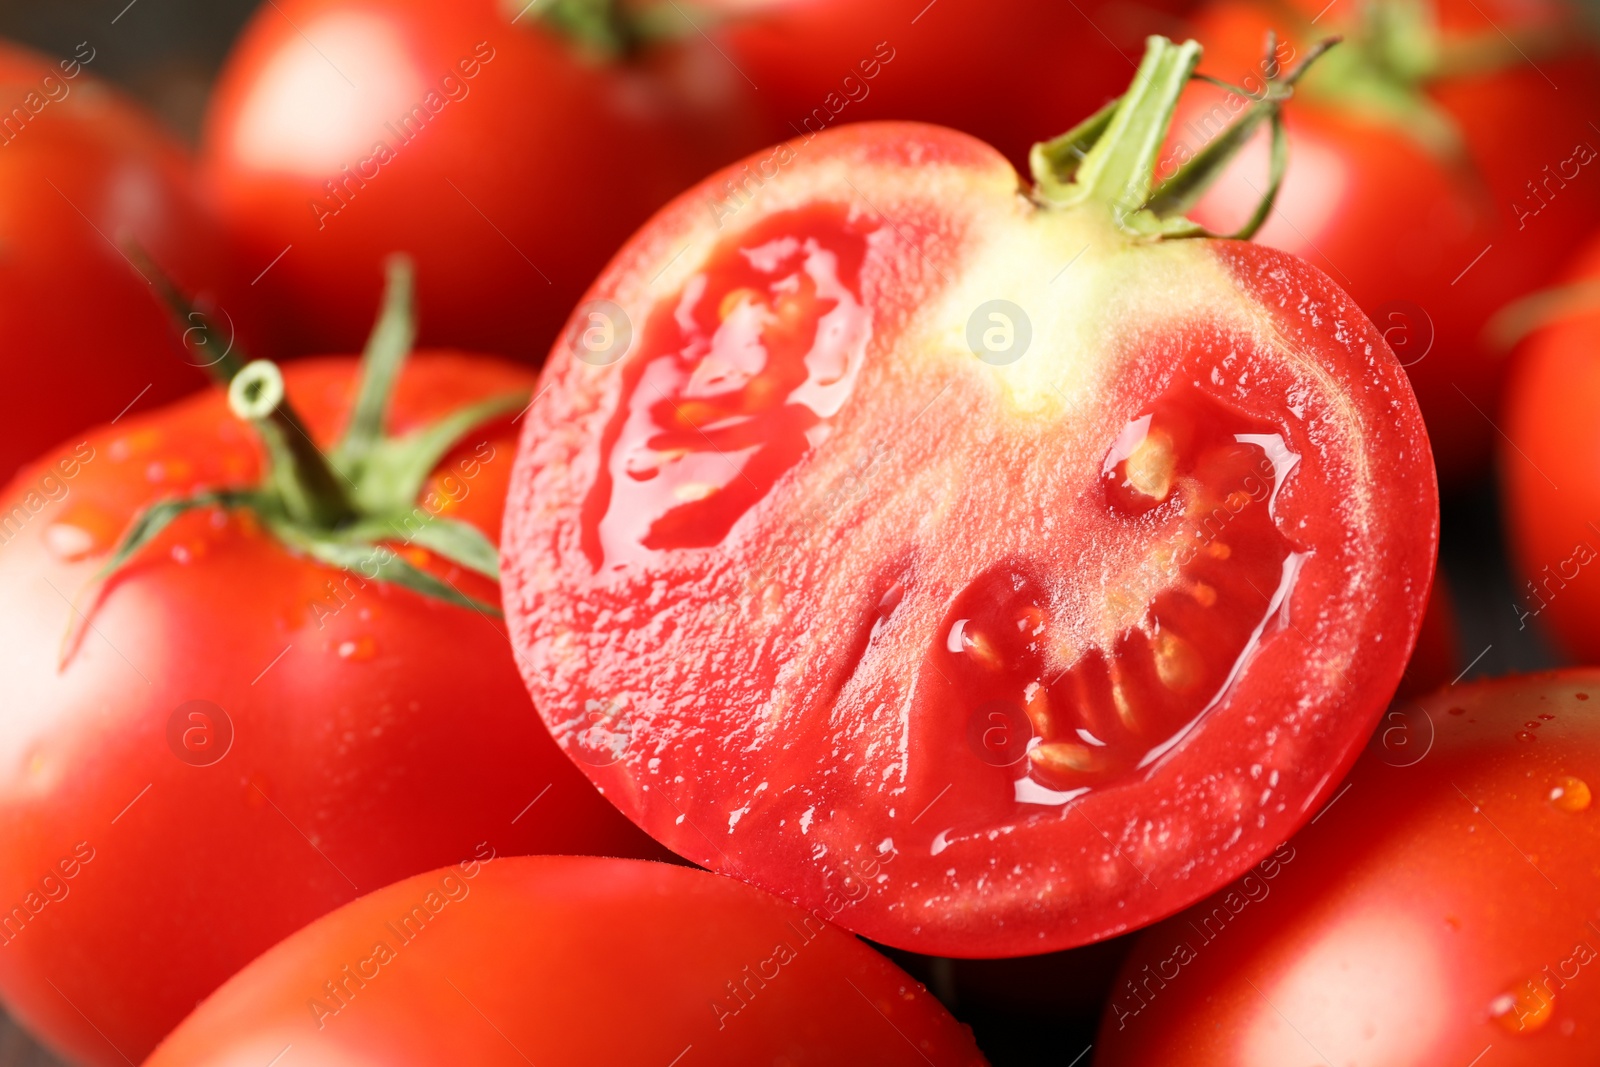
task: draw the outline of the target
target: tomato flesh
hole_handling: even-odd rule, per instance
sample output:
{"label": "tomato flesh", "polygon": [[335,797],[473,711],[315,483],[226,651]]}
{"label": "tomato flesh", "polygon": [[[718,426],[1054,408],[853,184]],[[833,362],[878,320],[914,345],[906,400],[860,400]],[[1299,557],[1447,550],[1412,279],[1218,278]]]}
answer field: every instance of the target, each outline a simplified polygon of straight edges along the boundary
{"label": "tomato flesh", "polygon": [[710,546],[722,540],[738,518],[799,461],[849,395],[860,367],[870,324],[861,302],[859,274],[866,241],[840,210],[778,216],[717,253],[674,302],[663,302],[650,321],[644,347],[628,369],[627,396],[602,445],[606,467],[586,503],[585,549],[596,567],[635,557],[638,551]]}
{"label": "tomato flesh", "polygon": [[[1126,779],[1154,761],[1223,696],[1232,677],[1245,666],[1292,589],[1300,558],[1273,523],[1271,494],[1298,459],[1265,423],[1231,411],[1190,385],[1178,385],[1156,401],[1151,411],[1128,423],[1106,456],[1102,486],[1108,510],[1131,527],[1159,531],[1151,554],[1173,560],[1150,575],[1139,572],[1109,575],[1105,589],[1093,588],[1014,559],[995,566],[958,593],[940,629],[947,638],[931,652],[917,714],[971,733],[1010,771],[1011,796],[995,795],[1003,809],[1018,804],[1058,805]],[[1098,614],[1117,620],[1141,605],[1144,611],[1136,626],[1093,629]]]}

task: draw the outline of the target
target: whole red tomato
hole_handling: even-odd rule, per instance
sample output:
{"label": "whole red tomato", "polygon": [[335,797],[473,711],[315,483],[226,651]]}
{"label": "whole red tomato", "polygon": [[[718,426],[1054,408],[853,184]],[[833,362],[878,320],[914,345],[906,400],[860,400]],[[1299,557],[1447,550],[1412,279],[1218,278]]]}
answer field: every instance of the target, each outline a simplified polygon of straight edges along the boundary
{"label": "whole red tomato", "polygon": [[202,161],[208,189],[237,240],[242,260],[281,313],[282,346],[293,352],[359,345],[380,285],[382,260],[391,251],[407,251],[420,263],[422,342],[471,346],[531,359],[543,354],[575,300],[615,247],[670,195],[760,140],[743,115],[747,83],[704,38],[686,29],[663,45],[617,43],[628,55],[613,59],[559,31],[543,14],[582,5],[504,3],[494,0],[284,0],[264,6],[244,34],[221,76],[207,120]]}
{"label": "whole red tomato", "polygon": [[1460,640],[1453,600],[1444,574],[1440,572],[1435,576],[1415,646],[1396,694],[1396,700],[1419,696],[1453,680],[1461,670]]}
{"label": "whole red tomato", "polygon": [[681,867],[625,860],[565,857],[503,858],[483,848],[458,864],[378,890],[300,931],[244,969],[195,1012],[147,1061],[153,1067],[268,1062],[288,1046],[301,1061],[334,1067],[379,1063],[401,1067],[462,1063],[495,1067],[586,1067],[599,1064],[806,1065],[863,1064],[913,1067],[979,1067],[984,1062],[969,1034],[932,996],[878,953],[814,916],[736,881]]}
{"label": "whole red tomato", "polygon": [[1033,143],[1067,126],[1125,89],[1148,33],[1174,30],[1186,0],[1081,0],[935,0],[718,0],[709,7],[725,15],[719,36],[732,59],[759,90],[754,97],[774,125],[773,140],[814,133],[837,123],[887,119],[926,121],[956,128],[990,142],[1020,164]]}
{"label": "whole red tomato", "polygon": [[1600,303],[1594,298],[1600,282],[1600,241],[1591,240],[1572,266],[1567,305],[1519,351],[1508,391],[1499,466],[1505,493],[1506,520],[1521,582],[1504,610],[1515,614],[1519,630],[1535,625],[1554,636],[1568,654],[1584,662],[1600,662],[1600,635],[1594,623],[1600,608],[1600,540],[1600,471],[1594,459],[1600,452],[1600,427],[1594,415],[1600,400],[1600,370],[1594,357],[1600,338]]}
{"label": "whole red tomato", "polygon": [[1600,734],[1591,699],[1600,699],[1600,672],[1584,670],[1494,680],[1438,690],[1406,718],[1379,732],[1350,777],[1317,819],[1236,884],[1144,934],[1116,984],[1103,1021],[1097,1066],[1173,1063],[1243,1067],[1357,1063],[1367,1067],[1467,1064],[1588,1065],[1600,1056],[1600,984],[1592,980],[1600,957],[1594,921],[1600,874],[1594,858],[1600,841],[1590,786],[1600,778]]}
{"label": "whole red tomato", "polygon": [[[216,391],[91,432],[23,470],[0,501],[8,520],[0,560],[3,721],[0,725],[0,987],[8,1012],[73,1061],[101,1065],[138,1061],[213,988],[280,938],[362,893],[461,856],[485,839],[504,851],[642,853],[650,844],[608,806],[552,743],[528,703],[495,612],[463,605],[495,600],[494,581],[442,557],[464,542],[487,548],[498,528],[513,450],[510,414],[524,401],[532,375],[499,359],[440,351],[418,357],[397,380],[386,423],[393,435],[416,435],[474,404],[495,403],[433,438],[400,436],[397,444],[340,448],[357,514],[335,535],[285,517],[282,507],[240,499],[262,482],[264,449]],[[298,363],[286,376],[310,437],[327,449],[350,421],[358,378],[353,358]],[[94,577],[131,521],[163,518],[156,502],[214,489],[233,495],[179,514],[98,587]]]}
{"label": "whole red tomato", "polygon": [[1434,563],[1437,497],[1420,415],[1383,338],[1327,277],[1290,255],[1245,243],[1182,238],[1193,226],[1142,209],[1161,133],[1199,51],[1153,38],[1134,92],[1097,141],[1081,131],[1040,151],[1038,184],[1019,197],[1019,175],[993,148],[950,130],[911,124],[850,124],[779,147],[782,175],[718,222],[702,208],[735,167],[683,195],[617,254],[550,357],[523,436],[503,541],[504,599],[523,674],[552,733],[624,812],[677,853],[833,915],[848,928],[894,946],[945,955],[1021,955],[1083,944],[1155,920],[1238,876],[1304,821],[1353,760],[1400,679],[1422,612]]}
{"label": "whole red tomato", "polygon": [[[1582,236],[1600,222],[1600,136],[1590,124],[1593,100],[1600,99],[1600,69],[1576,29],[1558,22],[1566,7],[1543,0],[1407,0],[1329,5],[1323,0],[1296,0],[1291,4],[1225,0],[1202,9],[1194,31],[1208,49],[1207,71],[1249,89],[1261,86],[1264,37],[1271,28],[1286,35],[1277,53],[1287,59],[1321,36],[1342,32],[1346,39],[1304,78],[1286,118],[1292,155],[1274,213],[1257,239],[1308,259],[1340,283],[1380,328],[1405,366],[1427,424],[1442,483],[1458,483],[1482,470],[1491,451],[1507,360],[1482,332],[1488,318],[1506,303],[1543,285]],[[1194,209],[1191,216],[1219,230],[1236,226],[1262,194],[1267,146],[1256,143],[1256,166],[1242,165],[1226,176]],[[1199,92],[1175,125],[1174,146],[1179,158],[1200,150],[1244,101],[1215,90]]]}
{"label": "whole red tomato", "polygon": [[203,384],[197,360],[171,328],[166,315],[118,245],[134,239],[191,289],[214,286],[225,273],[219,237],[197,205],[191,163],[181,148],[151,117],[91,75],[100,53],[87,41],[60,59],[47,58],[0,41],[0,286],[0,335],[4,340],[0,386],[7,398],[5,428],[0,437],[0,480],[69,434],[132,410],[147,410]]}

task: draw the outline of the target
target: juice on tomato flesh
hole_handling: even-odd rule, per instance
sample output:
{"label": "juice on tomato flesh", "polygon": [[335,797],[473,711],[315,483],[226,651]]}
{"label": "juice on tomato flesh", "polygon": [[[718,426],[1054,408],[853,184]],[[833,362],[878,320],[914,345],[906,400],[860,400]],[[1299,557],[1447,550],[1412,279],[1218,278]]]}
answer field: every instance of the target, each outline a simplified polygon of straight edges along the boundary
{"label": "juice on tomato flesh", "polygon": [[585,504],[585,550],[597,571],[607,562],[619,567],[645,552],[717,545],[734,525],[827,432],[827,421],[847,400],[863,361],[872,323],[860,296],[860,270],[873,224],[850,221],[844,207],[777,215],[720,250],[675,298],[658,304],[645,331],[643,348],[626,369],[623,401],[602,442],[605,467]]}

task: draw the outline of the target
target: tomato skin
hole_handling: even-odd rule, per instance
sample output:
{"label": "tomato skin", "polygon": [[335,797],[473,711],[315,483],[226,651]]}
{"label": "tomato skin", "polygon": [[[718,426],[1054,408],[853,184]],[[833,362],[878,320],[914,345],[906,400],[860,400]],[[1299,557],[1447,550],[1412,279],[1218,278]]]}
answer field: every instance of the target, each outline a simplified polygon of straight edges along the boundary
{"label": "tomato skin", "polygon": [[771,0],[753,5],[743,0],[723,0],[729,14],[720,34],[730,55],[760,89],[758,97],[771,121],[773,139],[785,139],[841,122],[904,120],[928,122],[960,129],[996,146],[1021,167],[1032,144],[1064,131],[1124,90],[1145,35],[1154,32],[1173,34],[1182,26],[1177,16],[1189,4],[1172,0],[1142,5],[1110,0],[1072,4],[1014,0],[938,0],[881,0],[867,5],[846,0]]}
{"label": "tomato skin", "polygon": [[[1539,625],[1571,656],[1584,663],[1600,662],[1600,638],[1592,624],[1600,605],[1600,580],[1592,566],[1600,540],[1590,520],[1600,514],[1600,483],[1593,460],[1600,443],[1594,417],[1595,404],[1600,402],[1600,374],[1592,357],[1600,336],[1600,316],[1582,309],[1541,329],[1518,350],[1508,392],[1499,469],[1505,493],[1506,522],[1519,578],[1513,610],[1521,628]],[[1574,284],[1591,284],[1600,277],[1600,242],[1590,241],[1571,265],[1568,275]]]}
{"label": "tomato skin", "polygon": [[[418,263],[422,344],[463,345],[536,361],[609,251],[671,194],[761,139],[744,113],[745,82],[697,35],[624,66],[584,57],[530,15],[512,24],[518,7],[493,0],[287,0],[264,7],[242,36],[222,75],[208,113],[202,155],[205,186],[238,244],[240,260],[282,314],[280,346],[288,354],[360,347],[378,300],[383,257],[404,250]],[[432,118],[404,124],[416,107]]]}
{"label": "tomato skin", "polygon": [[[552,352],[523,437],[502,546],[505,606],[526,681],[557,740],[579,755],[595,734],[584,710],[598,708],[628,749],[613,761],[586,760],[587,772],[617,805],[673,851],[811,907],[829,907],[849,929],[903,949],[949,956],[1021,955],[1083,945],[1156,920],[1242,873],[1308,817],[1355,757],[1399,681],[1427,595],[1437,538],[1437,499],[1425,436],[1402,372],[1372,326],[1325,275],[1283,253],[1235,242],[1135,243],[1018,198],[1016,174],[996,151],[952,130],[889,123],[845,126],[791,145],[791,166],[721,229],[703,217],[702,199],[729,171],[686,193],[624,247],[588,295],[621,307],[643,343],[618,362],[594,362],[566,341]],[[1285,586],[1291,628],[1262,619],[1272,636],[1182,742],[1080,800],[1012,801],[1024,784],[971,746],[970,721],[937,690],[953,605],[1009,558],[1027,559],[1060,585],[1083,573],[1088,604],[1110,604],[1105,587],[1148,557],[1142,536],[1101,501],[1106,450],[1158,395],[1204,384],[1238,417],[1272,421],[1299,458],[1268,528],[1309,552]],[[740,238],[786,220],[798,204],[816,209],[794,226],[844,247],[850,217],[867,234],[857,275],[872,325],[854,390],[787,474],[730,475],[699,447],[736,496],[761,495],[712,545],[607,526],[609,486],[683,500],[722,499],[649,473],[625,484],[616,457],[646,403],[682,413],[690,398],[649,392],[670,361],[656,351],[652,324],[688,320],[673,292],[704,294]],[[963,340],[975,303],[997,292],[1035,304],[1034,347],[1009,377],[974,358]],[[1049,336],[1041,308],[1070,304],[1093,343]],[[1267,611],[1270,595],[1234,574],[1235,614]],[[1088,630],[1100,616],[1062,593],[1049,609]],[[1054,368],[1084,399],[1064,409],[1047,380]],[[1070,285],[1049,285],[1080,252]],[[848,315],[831,336],[856,336]],[[729,338],[705,347],[747,353]]]}
{"label": "tomato skin", "polygon": [[1600,694],[1600,672],[1575,670],[1449,686],[1424,699],[1397,736],[1381,731],[1332,804],[1250,878],[1144,934],[1116,984],[1102,1027],[1097,1064],[1181,1063],[1235,1067],[1325,1061],[1364,1066],[1465,1063],[1491,1045],[1498,1063],[1555,1065],[1593,1063],[1600,1046],[1600,991],[1584,978],[1597,957],[1592,908],[1600,883],[1593,859],[1600,836],[1587,785],[1600,775],[1600,734],[1590,709]]}
{"label": "tomato skin", "polygon": [[[304,1062],[331,1067],[381,1062],[399,1067],[442,1063],[567,1065],[668,1062],[692,1046],[695,1062],[715,1065],[859,1063],[980,1067],[984,1062],[967,1031],[924,989],[870,948],[802,911],[731,879],[666,864],[576,857],[502,858],[480,849],[458,864],[378,890],[293,935],[242,971],[195,1012],[148,1061],[153,1067],[248,1062],[269,1046],[268,1059],[290,1043]],[[430,893],[441,923],[425,938],[395,924]],[[345,982],[345,995],[334,1001],[322,982]],[[389,958],[375,964],[375,940],[393,948]]]}
{"label": "tomato skin", "polygon": [[[0,330],[7,343],[1,388],[11,400],[0,445],[0,479],[8,479],[20,465],[74,432],[114,417],[131,404],[144,411],[200,386],[204,379],[151,290],[112,241],[127,235],[190,290],[217,290],[227,270],[220,236],[199,206],[190,159],[180,145],[147,114],[94,76],[92,44],[57,61],[0,41],[0,83],[6,96],[5,127],[0,133],[0,184],[7,206],[0,214]],[[244,329],[247,317],[239,302],[229,299],[237,328]],[[38,111],[19,124],[26,98],[41,103]]]}
{"label": "tomato skin", "polygon": [[[1439,78],[1426,85],[1426,96],[1458,132],[1464,158],[1454,163],[1390,121],[1368,117],[1318,94],[1315,68],[1286,114],[1291,158],[1274,214],[1255,239],[1301,256],[1328,272],[1374,320],[1394,345],[1424,411],[1442,484],[1456,486],[1483,472],[1493,447],[1508,360],[1482,333],[1488,318],[1507,303],[1546,285],[1582,236],[1600,224],[1600,177],[1590,173],[1595,141],[1584,102],[1600,96],[1600,63],[1571,29],[1555,54],[1539,53],[1536,68],[1512,53],[1502,69]],[[1260,69],[1262,41],[1268,28],[1303,37],[1279,7],[1250,0],[1222,0],[1200,10],[1194,34],[1207,48],[1204,70],[1235,83]],[[1437,0],[1435,8],[1447,44],[1550,24],[1560,10],[1558,5]],[[1260,197],[1266,170],[1266,141],[1262,138],[1196,207],[1192,217],[1222,231],[1238,226]],[[1223,98],[1217,90],[1198,90],[1186,105],[1175,127],[1191,152],[1204,144],[1201,115]],[[1322,3],[1295,3],[1304,18],[1316,14]],[[1314,31],[1336,32],[1330,19],[1319,22]]]}
{"label": "tomato skin", "polygon": [[[288,553],[246,514],[207,510],[182,517],[126,566],[99,601],[89,629],[58,671],[70,610],[133,513],[158,499],[203,485],[250,486],[260,476],[260,448],[214,390],[151,414],[127,417],[21,472],[5,497],[7,543],[0,547],[0,593],[12,608],[0,622],[6,715],[0,733],[0,986],[9,1011],[50,1045],[79,1062],[103,1065],[141,1059],[199,1000],[250,959],[297,928],[365,891],[464,855],[482,840],[507,851],[654,853],[647,841],[609,807],[553,745],[531,709],[495,620],[380,583],[347,585],[347,575]],[[415,357],[398,384],[389,428],[401,433],[483,397],[529,388],[529,372],[487,357],[443,353]],[[504,421],[469,434],[435,472],[421,505],[495,534],[512,454],[512,428]],[[289,392],[314,437],[325,443],[341,428],[355,391],[353,358],[306,361],[285,371]],[[232,729],[232,744],[216,763],[184,757],[182,704],[199,700],[221,708]],[[58,490],[17,527],[14,508],[49,470]],[[437,572],[492,603],[493,582],[446,568]],[[80,866],[63,877],[81,842]]]}
{"label": "tomato skin", "polygon": [[1417,697],[1454,680],[1462,667],[1459,635],[1454,605],[1445,576],[1442,572],[1436,574],[1429,596],[1415,646],[1394,699],[1399,700]]}

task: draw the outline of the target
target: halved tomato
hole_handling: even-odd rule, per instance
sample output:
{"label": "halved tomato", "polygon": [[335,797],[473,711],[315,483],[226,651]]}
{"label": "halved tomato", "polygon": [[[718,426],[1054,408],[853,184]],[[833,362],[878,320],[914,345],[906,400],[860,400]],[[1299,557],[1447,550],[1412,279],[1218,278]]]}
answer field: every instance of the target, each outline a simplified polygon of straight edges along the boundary
{"label": "halved tomato", "polygon": [[[619,807],[677,853],[774,890],[886,944],[948,955],[1013,955],[1084,944],[1161,917],[1236,877],[1297,828],[1351,762],[1396,687],[1416,633],[1434,566],[1438,503],[1426,438],[1406,378],[1380,334],[1328,278],[1292,256],[1240,242],[1180,238],[1185,223],[1142,210],[1160,131],[1199,51],[1155,38],[1122,109],[1037,152],[1039,186],[1019,194],[1017,173],[995,150],[950,130],[910,124],[861,124],[779,149],[786,167],[719,228],[702,207],[719,174],[666,210],[616,256],[552,354],[521,443],[502,548],[506,610],[525,679],[551,731]],[[1093,143],[1073,176],[1072,149]]]}

